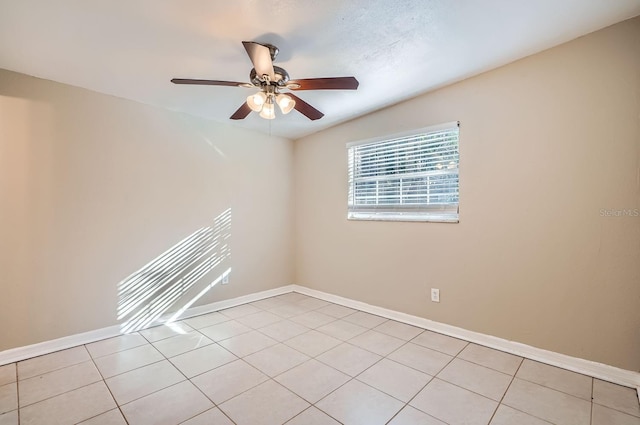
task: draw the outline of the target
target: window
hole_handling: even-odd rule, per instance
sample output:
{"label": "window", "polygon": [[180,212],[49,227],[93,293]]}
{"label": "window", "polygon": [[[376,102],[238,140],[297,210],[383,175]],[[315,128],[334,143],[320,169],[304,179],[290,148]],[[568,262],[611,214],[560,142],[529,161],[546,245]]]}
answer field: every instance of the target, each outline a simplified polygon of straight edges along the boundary
{"label": "window", "polygon": [[358,142],[348,144],[349,197],[348,202],[348,218],[366,220],[427,221],[458,222],[459,184],[458,168],[459,162],[458,138],[459,132],[458,122],[446,124],[415,131],[410,134],[391,137],[381,140]]}

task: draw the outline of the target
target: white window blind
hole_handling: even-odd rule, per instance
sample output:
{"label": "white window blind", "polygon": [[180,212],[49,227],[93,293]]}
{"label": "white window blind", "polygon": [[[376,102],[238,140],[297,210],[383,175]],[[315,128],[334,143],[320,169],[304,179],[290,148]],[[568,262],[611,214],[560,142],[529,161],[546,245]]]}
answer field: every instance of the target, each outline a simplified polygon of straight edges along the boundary
{"label": "white window blind", "polygon": [[415,221],[439,221],[458,222],[459,186],[459,151],[458,147],[459,129],[458,122],[415,131],[408,135],[397,136],[388,139],[353,143],[348,145],[349,196],[348,201],[348,219]]}

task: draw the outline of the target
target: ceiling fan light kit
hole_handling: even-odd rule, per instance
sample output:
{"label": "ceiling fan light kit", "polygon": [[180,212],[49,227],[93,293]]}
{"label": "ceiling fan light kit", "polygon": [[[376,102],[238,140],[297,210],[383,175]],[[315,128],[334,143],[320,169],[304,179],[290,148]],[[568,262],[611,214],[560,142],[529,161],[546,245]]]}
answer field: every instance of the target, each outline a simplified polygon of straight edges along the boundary
{"label": "ceiling fan light kit", "polygon": [[252,111],[260,113],[260,116],[266,119],[271,119],[275,118],[275,111],[273,105],[275,103],[277,104],[283,114],[288,114],[295,106],[295,101],[290,96],[281,93],[277,93],[275,87],[268,85],[261,88],[261,91],[248,96],[246,100],[249,107]]}
{"label": "ceiling fan light kit", "polygon": [[249,73],[251,83],[212,80],[175,78],[170,81],[175,84],[229,86],[252,88],[258,88],[258,92],[248,96],[245,103],[229,118],[236,120],[243,119],[252,111],[258,112],[260,117],[267,119],[275,119],[275,103],[283,114],[288,114],[291,110],[295,109],[311,120],[316,120],[321,118],[325,115],[298,97],[292,94],[281,93],[280,90],[356,90],[359,84],[355,77],[310,78],[312,79],[291,80],[287,71],[272,64],[279,51],[275,45],[243,41],[243,45],[254,67]]}

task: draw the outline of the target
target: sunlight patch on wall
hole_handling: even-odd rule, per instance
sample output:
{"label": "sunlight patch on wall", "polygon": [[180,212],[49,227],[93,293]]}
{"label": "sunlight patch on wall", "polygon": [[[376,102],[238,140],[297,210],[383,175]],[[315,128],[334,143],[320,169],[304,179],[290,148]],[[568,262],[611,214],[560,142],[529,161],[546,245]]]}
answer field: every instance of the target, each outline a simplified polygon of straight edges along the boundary
{"label": "sunlight patch on wall", "polygon": [[[145,328],[152,324],[166,312],[182,300],[189,290],[195,287],[204,276],[218,267],[231,255],[230,241],[231,229],[231,209],[229,208],[215,218],[212,226],[204,227],[191,234],[118,284],[118,296],[117,317],[121,324],[121,333],[131,332]],[[228,268],[194,298],[177,309],[180,314],[232,270]]]}
{"label": "sunlight patch on wall", "polygon": [[171,323],[179,319],[181,315],[199,299],[204,295],[212,288],[223,280],[227,276],[231,273],[231,268],[229,268],[217,277],[217,278],[204,288],[195,296],[188,302],[184,305],[174,314],[170,318],[166,320],[165,324],[171,327]]}

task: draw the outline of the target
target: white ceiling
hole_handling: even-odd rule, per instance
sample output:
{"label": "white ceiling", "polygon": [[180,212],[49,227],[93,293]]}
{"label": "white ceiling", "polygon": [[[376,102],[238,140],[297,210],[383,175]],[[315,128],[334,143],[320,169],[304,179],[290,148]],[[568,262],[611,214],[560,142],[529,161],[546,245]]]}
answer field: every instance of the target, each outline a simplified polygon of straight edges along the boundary
{"label": "white ceiling", "polygon": [[[295,139],[441,86],[499,66],[639,14],[640,0],[208,0],[0,0],[0,67],[39,77],[256,130]],[[246,82],[252,67],[242,45],[243,40],[273,43],[281,49],[276,64],[286,69],[293,78],[354,76],[361,82],[358,91],[302,91],[295,94],[325,113],[325,117],[313,123],[297,112],[267,122],[253,113],[243,121],[235,122],[227,119],[244,101],[251,89],[233,87],[177,86],[168,82],[172,77],[216,79]]]}

